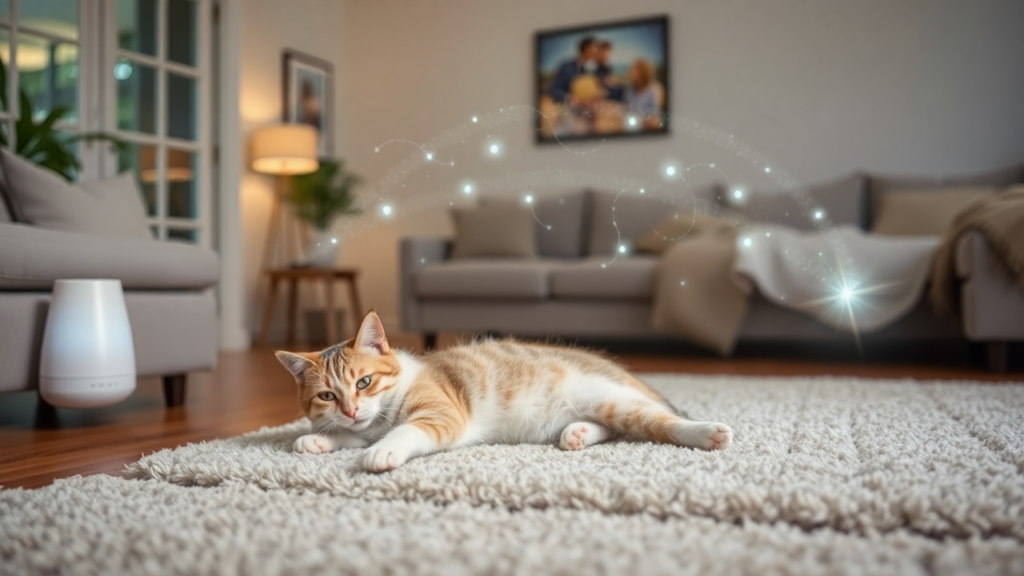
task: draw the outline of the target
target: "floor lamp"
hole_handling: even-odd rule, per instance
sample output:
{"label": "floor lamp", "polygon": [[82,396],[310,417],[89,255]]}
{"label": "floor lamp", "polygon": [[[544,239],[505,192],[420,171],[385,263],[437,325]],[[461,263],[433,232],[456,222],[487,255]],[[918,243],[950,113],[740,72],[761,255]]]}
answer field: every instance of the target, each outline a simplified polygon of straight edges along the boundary
{"label": "floor lamp", "polygon": [[288,176],[315,172],[319,166],[317,151],[318,132],[313,126],[302,124],[284,124],[261,128],[252,136],[252,169],[257,172],[277,176],[273,202],[264,246],[263,263],[264,269],[273,267],[278,245],[278,235],[284,235],[286,259],[288,255],[289,236],[293,238],[298,231],[293,229],[291,234],[282,231],[281,205],[288,191]]}

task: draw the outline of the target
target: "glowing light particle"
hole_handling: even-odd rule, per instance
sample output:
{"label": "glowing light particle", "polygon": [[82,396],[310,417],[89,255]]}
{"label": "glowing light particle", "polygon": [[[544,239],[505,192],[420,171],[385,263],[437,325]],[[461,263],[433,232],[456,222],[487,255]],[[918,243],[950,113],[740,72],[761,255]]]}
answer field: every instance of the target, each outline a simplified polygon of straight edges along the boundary
{"label": "glowing light particle", "polygon": [[686,285],[686,281],[684,280],[682,281],[680,281],[680,286],[684,286]]}
{"label": "glowing light particle", "polygon": [[380,152],[380,148],[379,147],[375,147],[374,149],[375,153],[379,153]]}
{"label": "glowing light particle", "polygon": [[619,253],[624,254],[626,253],[627,249],[625,245],[619,245],[618,249]]}
{"label": "glowing light particle", "polygon": [[628,118],[628,124],[631,126],[636,126],[637,124],[637,120],[636,118],[631,116],[631,117]]}
{"label": "glowing light particle", "polygon": [[765,173],[769,173],[771,172],[771,168],[769,167],[765,167],[764,169]]}
{"label": "glowing light particle", "polygon": [[735,189],[733,193],[734,198],[738,199],[742,199],[744,194],[743,190],[741,189]]}
{"label": "glowing light particle", "polygon": [[852,301],[854,297],[853,291],[848,288],[843,288],[840,293],[841,298],[848,303]]}
{"label": "glowing light particle", "polygon": [[336,245],[338,244],[337,238],[333,237],[331,239],[331,244]]}
{"label": "glowing light particle", "polygon": [[607,268],[607,264],[606,263],[602,263],[601,266],[602,269]]}
{"label": "glowing light particle", "polygon": [[645,193],[645,189],[644,188],[640,188],[639,191],[640,194],[644,194]]}
{"label": "glowing light particle", "polygon": [[473,123],[477,123],[478,122],[478,118],[477,116],[473,116],[471,120],[472,120]]}
{"label": "glowing light particle", "polygon": [[674,176],[676,173],[676,168],[673,166],[668,166],[665,171],[667,176]]}
{"label": "glowing light particle", "polygon": [[749,247],[752,246],[752,239],[748,237],[744,238],[742,242],[745,247]]}
{"label": "glowing light particle", "polygon": [[428,161],[432,161],[433,159],[433,155],[432,153],[428,153],[426,154],[426,158]]}
{"label": "glowing light particle", "polygon": [[133,67],[127,60],[120,60],[114,67],[113,74],[116,79],[121,81],[129,79],[133,72]]}
{"label": "glowing light particle", "polygon": [[552,231],[552,224],[551,226],[550,224],[546,226],[546,229],[550,231],[551,229]]}
{"label": "glowing light particle", "polygon": [[490,153],[496,155],[499,151],[499,146],[496,144],[492,144],[489,148]]}
{"label": "glowing light particle", "polygon": [[525,203],[530,204],[534,203],[533,202],[533,196],[531,195],[526,195],[524,199]]}
{"label": "glowing light particle", "polygon": [[824,215],[823,211],[819,210],[818,210],[814,212],[813,216],[815,220],[819,220],[823,219]]}
{"label": "glowing light particle", "polygon": [[472,193],[473,189],[471,185],[468,184],[463,187],[463,192],[468,195]]}
{"label": "glowing light particle", "polygon": [[386,204],[381,207],[381,211],[384,216],[389,216],[392,214],[393,210],[392,206]]}
{"label": "glowing light particle", "polygon": [[710,166],[710,168],[714,169],[716,167],[714,163],[711,163]]}
{"label": "glowing light particle", "polygon": [[420,258],[420,262],[421,264],[425,264],[426,262],[426,258]]}

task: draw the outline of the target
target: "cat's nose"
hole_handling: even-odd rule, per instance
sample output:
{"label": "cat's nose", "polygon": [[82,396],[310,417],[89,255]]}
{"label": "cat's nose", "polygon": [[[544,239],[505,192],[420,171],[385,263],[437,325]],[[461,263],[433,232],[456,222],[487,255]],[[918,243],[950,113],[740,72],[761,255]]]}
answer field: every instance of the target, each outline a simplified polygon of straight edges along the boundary
{"label": "cat's nose", "polygon": [[350,418],[355,419],[358,408],[356,407],[351,407],[349,408],[343,409],[343,413]]}

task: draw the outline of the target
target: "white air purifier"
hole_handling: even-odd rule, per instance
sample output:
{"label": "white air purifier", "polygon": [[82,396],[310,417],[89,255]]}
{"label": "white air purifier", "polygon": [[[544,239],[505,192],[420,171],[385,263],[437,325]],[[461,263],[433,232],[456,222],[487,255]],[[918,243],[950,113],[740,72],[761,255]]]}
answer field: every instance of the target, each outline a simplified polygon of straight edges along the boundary
{"label": "white air purifier", "polygon": [[40,361],[40,393],[45,401],[55,406],[65,408],[92,408],[114,404],[127,398],[136,388],[136,376],[133,338],[120,280],[91,280],[59,280],[55,283],[46,323]]}

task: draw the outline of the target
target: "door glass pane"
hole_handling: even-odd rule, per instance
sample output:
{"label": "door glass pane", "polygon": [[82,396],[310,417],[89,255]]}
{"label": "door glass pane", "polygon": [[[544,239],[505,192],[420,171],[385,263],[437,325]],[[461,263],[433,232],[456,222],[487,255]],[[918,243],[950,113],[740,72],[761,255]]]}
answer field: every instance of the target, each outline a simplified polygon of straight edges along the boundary
{"label": "door glass pane", "polygon": [[198,217],[198,156],[194,153],[184,150],[168,149],[166,159],[167,191],[167,216],[175,218],[181,218],[194,219]]}
{"label": "door glass pane", "polygon": [[156,36],[157,4],[156,0],[118,0],[117,9],[117,26],[119,47],[122,49],[154,56],[156,55]]}
{"label": "door glass pane", "polygon": [[117,108],[118,128],[122,130],[156,134],[156,72],[154,68],[125,59],[121,59],[114,65],[114,75],[117,80]]}
{"label": "door glass pane", "polygon": [[196,66],[197,15],[195,3],[190,0],[167,0],[167,45],[168,51],[167,56],[169,60],[190,66]]}
{"label": "door glass pane", "polygon": [[10,0],[0,0],[0,17],[8,21],[10,17]]}
{"label": "door glass pane", "polygon": [[[7,72],[11,70],[10,63],[10,32],[8,28],[4,27],[0,27],[0,64],[5,72],[4,77],[7,78]],[[0,110],[8,111],[8,102],[9,92],[12,88],[9,82],[5,82],[3,88],[3,92],[0,96]]]}
{"label": "door glass pane", "polygon": [[196,96],[197,88],[197,83],[195,79],[168,72],[167,79],[167,131],[169,137],[191,140],[196,140],[197,104]]}
{"label": "door glass pane", "polygon": [[196,230],[183,228],[173,228],[169,227],[167,230],[168,239],[182,240],[191,243],[198,243],[198,234]]}
{"label": "door glass pane", "polygon": [[79,35],[78,31],[79,21],[79,0],[23,0],[18,4],[19,12],[18,17],[20,25],[33,28],[70,39],[77,39]]}
{"label": "door glass pane", "polygon": [[20,91],[29,96],[36,119],[45,117],[55,106],[67,106],[70,110],[64,121],[69,122],[77,121],[78,66],[78,45],[65,42],[53,42],[48,39],[23,32],[19,34],[16,58]]}
{"label": "door glass pane", "polygon": [[118,173],[130,171],[135,173],[147,215],[151,217],[157,217],[157,203],[156,190],[157,172],[156,161],[157,155],[155,146],[138,144],[128,144],[119,152],[118,163]]}

